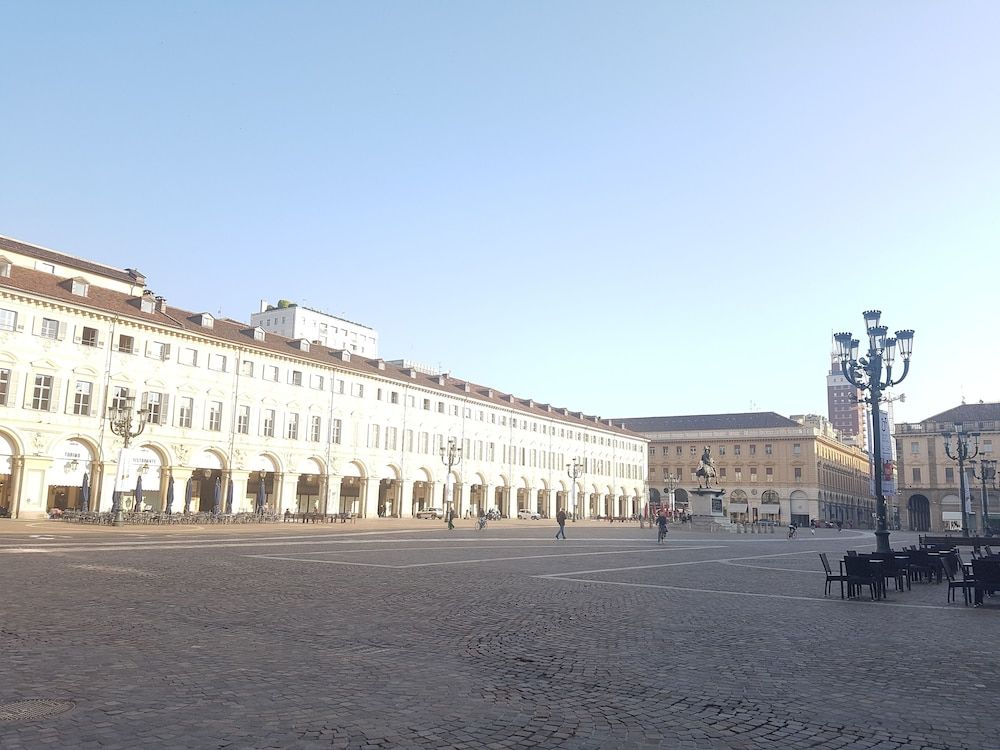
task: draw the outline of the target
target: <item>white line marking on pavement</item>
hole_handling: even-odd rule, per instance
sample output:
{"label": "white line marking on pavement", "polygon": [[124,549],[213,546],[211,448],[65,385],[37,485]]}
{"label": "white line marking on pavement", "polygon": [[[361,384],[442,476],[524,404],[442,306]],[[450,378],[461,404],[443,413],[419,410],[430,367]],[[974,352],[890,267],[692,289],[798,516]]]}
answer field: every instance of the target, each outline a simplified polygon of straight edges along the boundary
{"label": "white line marking on pavement", "polygon": [[[539,577],[551,576],[556,577],[626,571],[652,568],[720,563],[732,561],[768,558],[815,553],[815,551],[800,551],[796,552],[782,553],[749,557],[741,557],[722,559],[683,561],[631,567],[575,571],[563,573],[543,574]],[[724,548],[724,546],[718,547],[705,547],[705,549]]]}
{"label": "white line marking on pavement", "polygon": [[[962,610],[942,605],[900,604],[883,601],[872,602],[866,599],[845,599],[786,595],[686,587],[666,585],[595,580],[582,578],[569,577],[565,575],[549,574],[532,576],[538,578],[544,578],[550,580],[564,580],[591,584],[668,590],[707,594],[714,594],[812,602],[850,604],[858,604],[867,603],[881,607],[910,608],[923,609],[946,610],[957,612]],[[966,607],[965,611],[976,611],[975,609]]]}
{"label": "white line marking on pavement", "polygon": [[[483,558],[468,560],[444,561],[398,565],[376,564],[351,561],[322,560],[299,557],[291,557],[264,555],[245,555],[245,557],[263,559],[284,560],[308,563],[379,567],[383,568],[404,569],[439,566],[461,565],[505,561],[511,561],[550,558],[563,558],[583,556],[595,556],[621,554],[672,551],[679,551],[679,548],[671,548],[660,547],[653,549],[630,549],[596,552],[586,552],[489,558]],[[699,547],[694,549],[716,549],[721,547]],[[646,567],[659,567],[657,566],[642,566]],[[693,548],[684,548],[685,551]]]}

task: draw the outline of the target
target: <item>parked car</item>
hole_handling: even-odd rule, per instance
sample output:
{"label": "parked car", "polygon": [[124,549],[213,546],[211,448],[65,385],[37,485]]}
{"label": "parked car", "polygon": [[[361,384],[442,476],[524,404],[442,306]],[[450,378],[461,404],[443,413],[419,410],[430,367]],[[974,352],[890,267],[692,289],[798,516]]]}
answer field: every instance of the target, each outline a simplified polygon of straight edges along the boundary
{"label": "parked car", "polygon": [[444,519],[444,512],[441,508],[429,507],[421,509],[416,512],[416,518],[421,519]]}
{"label": "parked car", "polygon": [[517,515],[518,519],[540,520],[541,516],[538,512],[524,509],[518,511]]}

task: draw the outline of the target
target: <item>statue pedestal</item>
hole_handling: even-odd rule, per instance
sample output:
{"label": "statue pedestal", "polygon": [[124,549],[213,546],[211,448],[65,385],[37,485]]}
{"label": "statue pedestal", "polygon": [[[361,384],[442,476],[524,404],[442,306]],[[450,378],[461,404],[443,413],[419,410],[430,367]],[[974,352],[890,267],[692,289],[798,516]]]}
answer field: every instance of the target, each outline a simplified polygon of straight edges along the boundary
{"label": "statue pedestal", "polygon": [[708,529],[713,531],[721,529],[733,532],[735,528],[724,511],[722,499],[725,493],[724,489],[705,487],[700,487],[695,489],[688,490],[689,498],[689,509],[692,519],[692,528],[704,530]]}

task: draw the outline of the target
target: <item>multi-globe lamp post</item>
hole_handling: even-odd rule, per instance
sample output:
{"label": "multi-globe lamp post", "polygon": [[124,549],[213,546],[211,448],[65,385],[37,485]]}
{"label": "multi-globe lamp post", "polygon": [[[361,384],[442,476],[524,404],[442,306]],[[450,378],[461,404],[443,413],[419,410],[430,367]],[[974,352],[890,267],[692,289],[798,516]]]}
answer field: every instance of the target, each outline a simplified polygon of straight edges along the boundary
{"label": "multi-globe lamp post", "polygon": [[[964,433],[964,424],[956,421],[955,426],[956,445],[953,453],[951,443],[952,432],[944,432],[945,445],[944,446],[945,452],[949,459],[958,462],[959,468],[960,503],[961,512],[962,534],[965,538],[970,536],[968,517],[970,510],[967,498],[970,494],[967,484],[967,479],[965,471],[965,462],[970,461],[979,454],[979,432]],[[974,445],[970,449],[969,441],[970,437],[974,439]]]}
{"label": "multi-globe lamp post", "polygon": [[583,474],[584,468],[584,462],[575,457],[567,467],[567,473],[571,480],[571,495],[572,517],[573,522],[578,519],[578,504],[577,481]]}
{"label": "multi-globe lamp post", "polygon": [[[908,374],[914,334],[912,329],[897,330],[894,336],[888,336],[888,328],[880,323],[881,312],[875,309],[863,312],[869,347],[866,354],[859,357],[860,341],[848,332],[837,333],[834,337],[837,347],[837,355],[844,377],[858,390],[867,391],[869,395],[859,400],[870,405],[872,417],[872,442],[874,478],[874,489],[876,497],[876,552],[891,552],[887,522],[887,506],[883,488],[884,469],[882,458],[882,445],[880,403],[883,399],[883,391],[902,382]],[[892,368],[897,352],[903,362],[903,372],[897,379],[893,378]]]}
{"label": "multi-globe lamp post", "polygon": [[996,488],[997,466],[997,461],[994,459],[983,458],[979,460],[980,469],[979,473],[973,472],[974,477],[981,480],[982,484],[982,518],[980,526],[981,534],[985,536],[992,536],[992,530],[990,521],[988,508],[989,496],[988,485]]}
{"label": "multi-globe lamp post", "polygon": [[446,446],[441,446],[439,451],[442,462],[447,468],[447,472],[445,480],[445,521],[451,523],[452,501],[452,469],[460,463],[462,459],[462,448],[458,446],[455,438],[449,438]]}
{"label": "multi-globe lamp post", "polygon": [[118,526],[124,525],[124,517],[121,501],[121,494],[118,488],[119,478],[122,474],[125,451],[129,446],[132,439],[142,433],[148,421],[151,411],[149,407],[134,410],[135,396],[128,396],[115,402],[108,410],[108,418],[111,432],[123,439],[123,447],[119,455],[118,467],[112,505],[113,525]]}

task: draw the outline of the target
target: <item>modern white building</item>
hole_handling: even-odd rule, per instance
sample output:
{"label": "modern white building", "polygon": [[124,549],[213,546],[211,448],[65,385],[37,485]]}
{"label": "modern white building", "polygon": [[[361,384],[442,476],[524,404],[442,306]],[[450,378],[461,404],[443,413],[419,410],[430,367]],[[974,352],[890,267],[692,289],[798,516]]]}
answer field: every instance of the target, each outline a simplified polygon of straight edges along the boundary
{"label": "modern white building", "polygon": [[329,348],[345,350],[360,356],[374,358],[378,357],[378,333],[375,329],[284,300],[272,305],[261,299],[259,312],[250,315],[250,325],[292,339],[305,339]]}
{"label": "modern white building", "polygon": [[[86,492],[91,509],[109,509],[116,476],[142,478],[144,507],[161,510],[173,485],[173,509],[212,510],[215,484],[232,489],[234,511],[250,510],[262,484],[270,510],[352,512],[362,516],[410,516],[423,507],[443,507],[448,483],[457,513],[497,510],[512,517],[521,508],[552,516],[558,508],[607,515],[637,514],[646,497],[647,439],[615,423],[440,374],[433,375],[313,342],[312,334],[292,338],[267,332],[263,327],[170,307],[165,297],[150,293],[144,276],[0,236],[0,505],[17,517],[43,517],[51,507],[79,508]],[[131,443],[136,454],[121,462],[123,442],[109,427],[109,407],[126,405],[130,398],[151,414],[148,425]],[[453,439],[462,452],[449,474],[439,453]],[[573,486],[566,469],[577,458],[588,470]]]}

